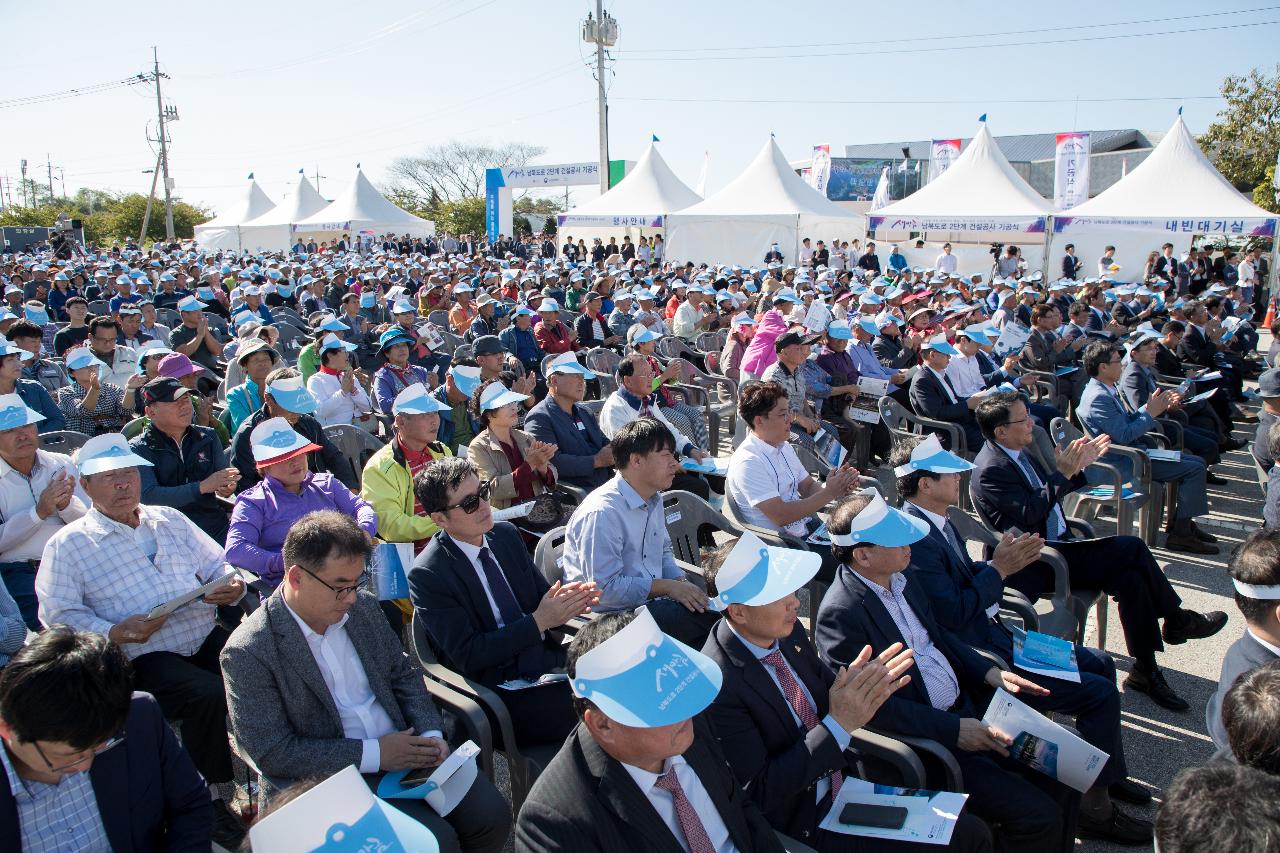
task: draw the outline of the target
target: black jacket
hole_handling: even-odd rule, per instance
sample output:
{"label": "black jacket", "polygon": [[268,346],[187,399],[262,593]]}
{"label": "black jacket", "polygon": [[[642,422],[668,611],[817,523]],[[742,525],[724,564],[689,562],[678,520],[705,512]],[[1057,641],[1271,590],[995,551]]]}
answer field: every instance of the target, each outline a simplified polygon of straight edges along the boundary
{"label": "black jacket", "polygon": [[472,563],[445,532],[436,533],[418,557],[408,575],[411,599],[425,625],[432,645],[444,666],[491,687],[512,678],[524,677],[533,678],[565,665],[566,654],[558,633],[546,631],[541,638],[532,614],[550,587],[542,573],[534,566],[519,532],[512,524],[499,521],[485,537],[485,544],[493,554],[524,617],[510,624],[498,627],[487,596]]}
{"label": "black jacket", "polygon": [[193,425],[184,434],[180,450],[172,439],[156,428],[154,424],[149,424],[145,430],[129,443],[138,455],[151,462],[153,466],[141,466],[142,487],[141,498],[143,503],[169,506],[178,509],[220,545],[225,542],[229,524],[228,508],[213,493],[203,494],[199,492],[199,483],[212,474],[229,466],[217,432],[210,428]]}
{"label": "black jacket", "polygon": [[[302,414],[293,428],[311,442],[321,446],[321,451],[308,453],[308,465],[310,470],[316,473],[329,473],[358,495],[360,491],[360,482],[349,461],[324,434],[322,427],[313,416]],[[254,462],[249,436],[256,426],[269,418],[264,405],[243,422],[233,438],[230,463],[240,471],[241,476],[236,489],[240,492],[262,480]]]}

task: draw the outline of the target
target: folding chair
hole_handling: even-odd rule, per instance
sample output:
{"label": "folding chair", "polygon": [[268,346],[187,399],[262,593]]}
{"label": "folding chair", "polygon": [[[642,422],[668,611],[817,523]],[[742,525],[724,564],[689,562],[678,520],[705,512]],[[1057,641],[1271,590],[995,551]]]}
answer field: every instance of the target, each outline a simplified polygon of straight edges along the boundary
{"label": "folding chair", "polygon": [[[517,815],[534,781],[558,750],[558,746],[543,746],[524,755],[517,744],[510,714],[499,696],[491,689],[441,664],[432,647],[419,612],[416,608],[410,625],[415,654],[429,679],[444,685],[477,705],[486,719],[485,729],[490,733],[488,744],[476,743],[489,758],[488,765],[481,768],[492,777],[492,756],[495,750],[502,752],[507,762],[511,785],[512,812]],[[492,735],[495,723],[502,746],[498,749]],[[469,721],[472,727],[479,728],[478,723]]]}
{"label": "folding chair", "polygon": [[336,424],[323,427],[325,434],[353,466],[358,482],[362,479],[363,468],[369,458],[384,446],[383,442],[369,432],[356,426],[344,424]]}
{"label": "folding chair", "polygon": [[682,490],[663,491],[663,507],[669,536],[676,559],[700,567],[701,563],[701,552],[698,533],[703,526],[708,525],[737,537],[742,531],[698,495]]}
{"label": "folding chair", "polygon": [[[693,405],[702,405],[707,415],[711,455],[717,456],[719,451],[721,424],[735,417],[738,404],[738,385],[727,377],[702,372],[692,361],[682,358],[678,383],[675,387],[678,391],[687,388],[696,389],[685,395]],[[689,399],[691,395],[699,400]]]}
{"label": "folding chair", "polygon": [[[878,399],[877,406],[882,420],[888,428],[895,448],[904,440],[911,440],[934,433],[944,433],[949,436],[951,451],[957,455],[970,460],[976,455],[967,449],[964,431],[958,424],[922,417],[909,410],[891,397],[885,396]],[[968,509],[970,500],[968,489],[970,473],[966,471],[962,476],[960,495],[962,508]]]}
{"label": "folding chair", "polygon": [[48,451],[71,455],[88,441],[92,437],[81,432],[69,430],[60,430],[39,434],[40,448]]}
{"label": "folding chair", "polygon": [[443,330],[451,329],[451,325],[449,319],[448,311],[441,309],[437,309],[429,312],[427,316],[427,322],[438,327]]}
{"label": "folding chair", "polygon": [[553,584],[563,579],[564,572],[561,562],[566,534],[567,526],[559,526],[545,533],[539,540],[534,552],[533,559],[534,564],[544,576],[549,584]]}
{"label": "folding chair", "polygon": [[693,346],[696,351],[705,354],[713,352],[719,353],[723,345],[717,332],[700,332],[695,338]]}
{"label": "folding chair", "polygon": [[[1106,472],[1111,481],[1110,485],[1074,493],[1067,498],[1082,493],[1081,502],[1095,493],[1105,501],[1119,494],[1121,502],[1130,501],[1130,506],[1137,509],[1136,522],[1138,535],[1151,547],[1157,546],[1161,520],[1167,508],[1171,518],[1176,506],[1176,483],[1171,482],[1163,484],[1153,481],[1151,460],[1144,449],[1115,444],[1111,444],[1108,453],[1129,460],[1132,472],[1130,480],[1144,500],[1138,501],[1138,494],[1125,498],[1122,485],[1116,485],[1116,481],[1123,481],[1123,475],[1117,467],[1104,462],[1094,465],[1108,465],[1114,473]],[[1087,430],[1078,430],[1064,419],[1054,419],[1051,424],[1055,442],[1072,441],[1081,436],[1094,438]],[[1119,515],[1117,519],[1117,534],[1127,534],[1135,516],[1131,514],[1125,517],[1125,526],[1121,527]],[[1169,442],[1162,433],[1148,433],[1163,446]],[[1064,498],[1064,507],[1068,504]]]}
{"label": "folding chair", "polygon": [[618,384],[616,373],[621,358],[616,351],[602,347],[593,347],[585,352],[580,359],[587,367],[596,373],[601,389],[601,399],[617,390]]}
{"label": "folding chair", "polygon": [[[776,547],[808,551],[812,550],[805,540],[782,531],[775,531],[745,522],[734,510],[733,502],[727,495],[724,503],[726,520],[743,531],[750,531],[767,544]],[[819,605],[828,586],[815,577],[807,586],[809,602],[807,612],[810,626],[815,625]]]}

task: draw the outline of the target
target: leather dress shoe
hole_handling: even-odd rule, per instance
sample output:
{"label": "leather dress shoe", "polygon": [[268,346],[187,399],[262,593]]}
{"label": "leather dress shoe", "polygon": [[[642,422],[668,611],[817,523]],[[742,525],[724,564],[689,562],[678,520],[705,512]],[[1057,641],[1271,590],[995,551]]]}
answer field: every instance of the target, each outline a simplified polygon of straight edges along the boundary
{"label": "leather dress shoe", "polygon": [[1147,694],[1157,704],[1172,711],[1183,712],[1190,710],[1190,705],[1173,691],[1158,668],[1149,673],[1136,668],[1126,678],[1124,684],[1126,690],[1133,690]]}
{"label": "leather dress shoe", "polygon": [[1112,799],[1121,801],[1135,805],[1148,805],[1152,800],[1152,794],[1146,787],[1126,777],[1110,785],[1108,789]]}
{"label": "leather dress shoe", "polygon": [[1227,615],[1221,611],[1212,611],[1202,614],[1194,611],[1183,609],[1174,617],[1165,618],[1162,630],[1162,636],[1166,644],[1175,645],[1183,644],[1188,640],[1206,638],[1219,632],[1227,622]]}
{"label": "leather dress shoe", "polygon": [[1113,805],[1111,813],[1107,818],[1102,819],[1090,817],[1082,811],[1078,816],[1076,829],[1078,837],[1082,839],[1097,839],[1127,846],[1150,845],[1154,834],[1153,824],[1149,821],[1129,815],[1118,807]]}

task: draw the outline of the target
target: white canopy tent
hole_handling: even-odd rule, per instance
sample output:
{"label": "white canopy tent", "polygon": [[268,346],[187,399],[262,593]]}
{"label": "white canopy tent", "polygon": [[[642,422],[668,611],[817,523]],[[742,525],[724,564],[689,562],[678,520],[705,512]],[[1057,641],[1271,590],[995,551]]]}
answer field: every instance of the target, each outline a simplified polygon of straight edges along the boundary
{"label": "white canopy tent", "polygon": [[1206,157],[1179,116],[1170,130],[1147,158],[1125,177],[1105,191],[1056,217],[1056,231],[1100,224],[1112,229],[1166,231],[1174,233],[1274,236],[1277,215],[1253,204],[1231,185]]}
{"label": "white canopy tent", "polygon": [[300,173],[295,190],[289,197],[264,214],[248,221],[240,226],[242,246],[251,250],[286,251],[294,244],[290,225],[312,218],[330,204],[316,190],[304,174]]}
{"label": "white canopy tent", "polygon": [[998,234],[1043,233],[1046,227],[1046,218],[1053,210],[1052,204],[1031,187],[1012,167],[983,122],[978,132],[963,152],[945,172],[907,197],[868,214],[868,227],[896,232],[923,231],[984,232],[982,239],[991,239],[991,231]]}
{"label": "white canopy tent", "polygon": [[676,176],[659,152],[655,143],[651,142],[643,156],[619,183],[607,192],[557,217],[557,225],[562,235],[568,236],[577,231],[581,236],[602,239],[645,236],[663,232],[667,215],[702,201],[702,197],[693,191]]}
{"label": "white canopy tent", "polygon": [[222,211],[214,219],[194,227],[194,238],[201,247],[210,250],[239,250],[243,248],[241,227],[246,223],[271,211],[276,205],[259,186],[251,175],[247,186],[240,197]]}
{"label": "white canopy tent", "polygon": [[797,259],[802,238],[821,240],[848,239],[861,224],[861,217],[835,204],[808,184],[793,170],[772,137],[744,171],[720,191],[705,200],[670,215],[666,220],[666,258],[674,260],[692,259],[699,262],[749,264],[760,262],[773,243],[777,243],[789,263]]}
{"label": "white canopy tent", "polygon": [[313,238],[317,240],[334,240],[345,234],[352,238],[363,232],[371,232],[375,237],[387,233],[425,237],[435,234],[434,223],[404,211],[385,198],[364,175],[358,167],[353,181],[334,201],[302,222],[296,222],[291,225],[291,240]]}

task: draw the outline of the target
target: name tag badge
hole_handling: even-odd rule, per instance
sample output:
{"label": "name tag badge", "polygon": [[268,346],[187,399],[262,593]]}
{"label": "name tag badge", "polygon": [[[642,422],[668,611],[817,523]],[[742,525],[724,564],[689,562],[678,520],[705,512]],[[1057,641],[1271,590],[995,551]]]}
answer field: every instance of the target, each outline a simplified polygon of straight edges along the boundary
{"label": "name tag badge", "polygon": [[585,424],[582,422],[578,422],[577,421],[576,426],[579,431],[585,431]]}

